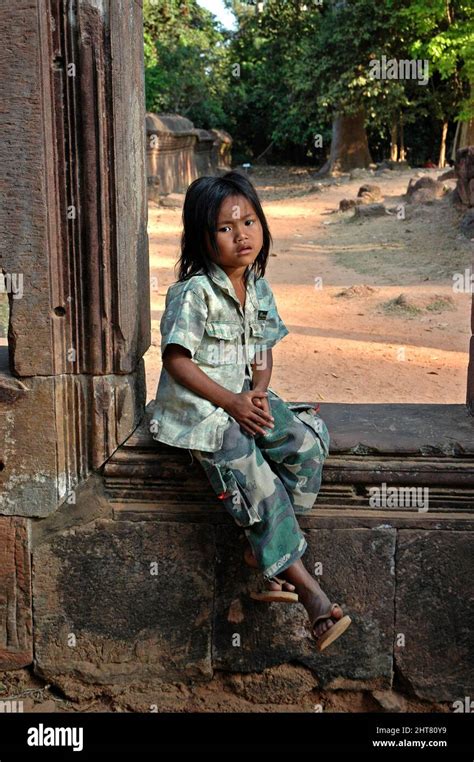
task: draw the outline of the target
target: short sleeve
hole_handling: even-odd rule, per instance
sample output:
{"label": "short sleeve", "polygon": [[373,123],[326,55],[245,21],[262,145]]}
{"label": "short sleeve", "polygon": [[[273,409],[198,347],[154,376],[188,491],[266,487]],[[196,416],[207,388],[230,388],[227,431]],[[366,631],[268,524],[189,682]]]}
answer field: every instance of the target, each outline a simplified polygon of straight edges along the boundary
{"label": "short sleeve", "polygon": [[160,322],[161,340],[161,353],[162,357],[167,345],[173,343],[178,344],[188,349],[193,357],[202,340],[207,317],[207,304],[191,288],[174,295],[170,289],[167,294],[165,309]]}
{"label": "short sleeve", "polygon": [[267,312],[265,320],[265,326],[263,339],[259,343],[261,347],[267,349],[271,348],[287,335],[289,334],[289,330],[284,323],[279,314],[273,293],[269,284],[267,283],[265,302],[265,309]]}

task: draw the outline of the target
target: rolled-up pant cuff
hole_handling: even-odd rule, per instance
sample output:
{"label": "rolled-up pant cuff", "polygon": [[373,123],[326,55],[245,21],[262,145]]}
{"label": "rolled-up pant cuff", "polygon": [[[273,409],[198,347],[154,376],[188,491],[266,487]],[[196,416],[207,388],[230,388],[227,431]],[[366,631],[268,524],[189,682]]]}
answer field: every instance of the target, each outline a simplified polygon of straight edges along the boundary
{"label": "rolled-up pant cuff", "polygon": [[289,557],[285,556],[270,567],[263,571],[264,578],[268,580],[277,575],[295,563],[300,558],[303,556],[307,549],[307,541],[303,536],[302,540],[298,546]]}

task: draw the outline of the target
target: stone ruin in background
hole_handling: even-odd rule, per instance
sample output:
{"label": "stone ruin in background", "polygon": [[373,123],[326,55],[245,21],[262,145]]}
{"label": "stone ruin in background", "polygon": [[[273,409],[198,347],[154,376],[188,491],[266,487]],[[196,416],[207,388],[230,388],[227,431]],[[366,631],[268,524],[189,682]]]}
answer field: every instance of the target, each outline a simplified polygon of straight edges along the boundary
{"label": "stone ruin in background", "polygon": [[231,169],[231,156],[232,138],[226,131],[215,129],[211,130],[197,129],[190,120],[176,114],[162,114],[146,113],[146,143],[148,199],[156,201],[165,194],[184,192],[190,183],[198,177],[208,175],[215,176]]}

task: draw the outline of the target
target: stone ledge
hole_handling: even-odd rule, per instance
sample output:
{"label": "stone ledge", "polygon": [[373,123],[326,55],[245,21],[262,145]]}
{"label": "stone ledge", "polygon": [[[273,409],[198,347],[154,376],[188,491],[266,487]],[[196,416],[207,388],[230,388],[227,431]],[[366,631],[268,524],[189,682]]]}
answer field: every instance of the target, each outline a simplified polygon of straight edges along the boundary
{"label": "stone ledge", "polygon": [[[370,509],[371,486],[385,484],[397,486],[429,488],[429,505],[438,512],[471,512],[474,508],[474,420],[464,405],[345,404],[328,403],[321,406],[321,415],[328,426],[331,436],[330,454],[324,466],[322,486],[314,509]],[[149,430],[152,407],[150,402],[139,426],[106,463],[103,470],[105,489],[114,506],[133,503],[143,514],[146,503],[171,513],[200,511],[210,504],[219,505],[203,474],[199,464],[191,461],[189,452],[185,449],[169,447],[153,440]]]}
{"label": "stone ledge", "polygon": [[[297,513],[298,521],[303,529],[349,528],[360,529],[364,528],[391,527],[397,529],[407,528],[425,530],[432,530],[436,529],[474,531],[474,516],[466,512],[446,511],[430,511],[425,513],[412,509],[397,510],[363,509],[354,510],[343,506],[330,509],[326,508],[319,509],[316,505],[311,511],[305,514]],[[116,501],[110,502],[113,519],[118,521],[153,522],[159,521],[219,525],[233,525],[233,520],[218,503],[206,503],[184,506],[166,506],[159,504]]]}

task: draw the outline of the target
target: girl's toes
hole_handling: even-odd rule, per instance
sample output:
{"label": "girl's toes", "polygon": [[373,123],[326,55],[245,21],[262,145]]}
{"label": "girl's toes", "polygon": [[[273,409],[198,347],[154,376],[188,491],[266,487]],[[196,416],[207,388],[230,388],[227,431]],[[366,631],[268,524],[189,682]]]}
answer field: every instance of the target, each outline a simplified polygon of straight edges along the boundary
{"label": "girl's toes", "polygon": [[281,587],[277,582],[269,580],[267,584],[268,584],[268,589],[273,591],[277,591],[281,590]]}
{"label": "girl's toes", "polygon": [[316,626],[315,631],[316,637],[319,637],[334,624],[333,620],[329,619],[322,622],[321,622]]}

